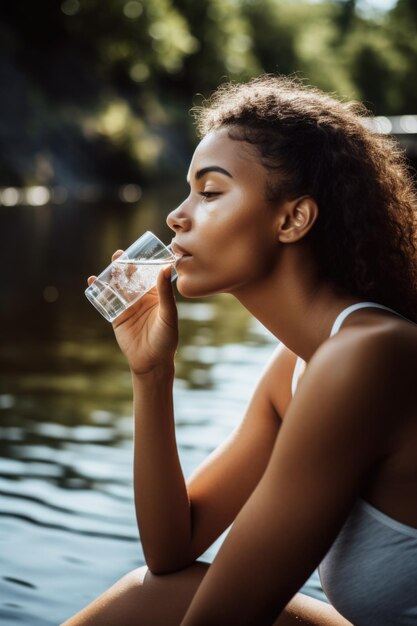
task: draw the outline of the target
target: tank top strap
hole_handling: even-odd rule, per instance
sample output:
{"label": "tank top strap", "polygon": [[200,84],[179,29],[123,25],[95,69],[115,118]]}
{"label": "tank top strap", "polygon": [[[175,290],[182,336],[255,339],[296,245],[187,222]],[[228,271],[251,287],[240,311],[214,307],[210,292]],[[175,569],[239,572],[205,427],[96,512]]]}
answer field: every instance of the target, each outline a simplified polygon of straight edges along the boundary
{"label": "tank top strap", "polygon": [[339,331],[342,324],[349,315],[353,312],[360,309],[365,308],[377,308],[389,311],[402,318],[408,321],[412,321],[406,318],[400,314],[396,311],[384,305],[378,303],[372,302],[360,302],[349,306],[342,310],[336,318],[333,325],[329,336],[331,337]]}
{"label": "tank top strap", "polygon": [[300,357],[297,357],[294,369],[292,378],[291,385],[292,396],[294,396],[298,384],[298,380],[300,375],[300,371],[302,366],[304,362]]}

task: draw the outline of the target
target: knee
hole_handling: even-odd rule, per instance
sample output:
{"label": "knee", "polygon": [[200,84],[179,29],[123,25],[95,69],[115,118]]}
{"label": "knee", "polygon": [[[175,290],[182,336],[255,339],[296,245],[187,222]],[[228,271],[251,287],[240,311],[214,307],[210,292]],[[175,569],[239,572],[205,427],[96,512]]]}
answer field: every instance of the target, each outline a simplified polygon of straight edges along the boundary
{"label": "knee", "polygon": [[197,561],[187,567],[178,571],[165,574],[160,574],[152,573],[146,565],[131,571],[122,577],[116,584],[118,593],[122,592],[132,594],[139,591],[147,593],[162,588],[167,589],[173,584],[175,588],[179,585],[189,585],[193,586],[199,584],[209,568],[209,564],[203,562]]}
{"label": "knee", "polygon": [[130,590],[138,590],[143,587],[148,588],[153,588],[167,585],[171,581],[182,581],[195,580],[201,582],[210,565],[204,562],[197,561],[187,567],[177,571],[164,574],[153,573],[146,565],[135,569],[125,575],[118,581],[117,585],[125,591]]}
{"label": "knee", "polygon": [[141,567],[140,567],[133,570],[124,575],[117,583],[119,589],[123,589],[125,592],[129,590],[130,591],[139,590],[143,587],[147,588],[151,586],[152,587],[169,578],[169,574],[161,574],[153,573],[146,565]]}
{"label": "knee", "polygon": [[131,571],[126,574],[120,579],[119,583],[124,585],[126,587],[132,587],[136,588],[141,587],[144,583],[146,576],[150,574],[149,570],[148,570],[147,566],[142,566]]}

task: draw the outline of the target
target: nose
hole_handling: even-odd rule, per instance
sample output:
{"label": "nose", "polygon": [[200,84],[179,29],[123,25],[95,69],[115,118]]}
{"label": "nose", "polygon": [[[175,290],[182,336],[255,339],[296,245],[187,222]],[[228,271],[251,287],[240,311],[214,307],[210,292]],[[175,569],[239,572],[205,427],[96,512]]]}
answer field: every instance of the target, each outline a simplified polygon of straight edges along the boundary
{"label": "nose", "polygon": [[167,224],[175,233],[183,231],[188,231],[191,227],[191,220],[185,209],[185,201],[181,205],[169,213],[166,220]]}

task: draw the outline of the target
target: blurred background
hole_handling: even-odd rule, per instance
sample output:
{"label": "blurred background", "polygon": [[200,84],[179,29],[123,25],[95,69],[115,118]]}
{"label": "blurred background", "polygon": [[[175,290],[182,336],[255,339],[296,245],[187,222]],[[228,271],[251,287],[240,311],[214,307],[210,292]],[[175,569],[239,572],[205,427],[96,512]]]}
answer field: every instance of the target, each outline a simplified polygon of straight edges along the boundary
{"label": "blurred background", "polygon": [[[0,333],[0,624],[56,625],[90,601],[125,572],[144,563],[136,527],[132,496],[132,416],[129,372],[113,338],[111,327],[83,297],[87,276],[105,268],[114,249],[125,247],[149,228],[169,242],[170,236],[164,217],[186,194],[185,176],[196,141],[190,108],[200,104],[222,80],[245,80],[266,71],[293,74],[341,98],[362,100],[369,108],[379,131],[393,134],[407,151],[411,168],[417,165],[417,4],[411,0],[330,0],[326,1],[242,0],[52,0],[4,2],[0,11]],[[255,381],[277,342],[230,298],[223,296],[192,302],[178,298],[181,326],[175,393],[178,442],[186,475],[237,425]],[[307,592],[322,598],[316,573],[304,588]],[[204,557],[213,558],[219,542]]]}

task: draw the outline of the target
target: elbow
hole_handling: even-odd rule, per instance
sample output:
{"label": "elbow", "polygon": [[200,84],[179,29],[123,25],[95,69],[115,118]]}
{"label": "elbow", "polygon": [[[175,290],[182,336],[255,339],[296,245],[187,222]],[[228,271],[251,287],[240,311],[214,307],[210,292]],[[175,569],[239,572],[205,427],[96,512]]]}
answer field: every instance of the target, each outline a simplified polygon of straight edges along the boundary
{"label": "elbow", "polygon": [[157,557],[148,555],[145,558],[148,569],[153,575],[160,576],[174,573],[184,569],[192,564],[194,562],[185,556],[181,557],[177,556],[175,557]]}
{"label": "elbow", "polygon": [[148,569],[151,574],[155,576],[161,576],[174,573],[180,569],[168,564],[151,561],[150,560],[147,564]]}

